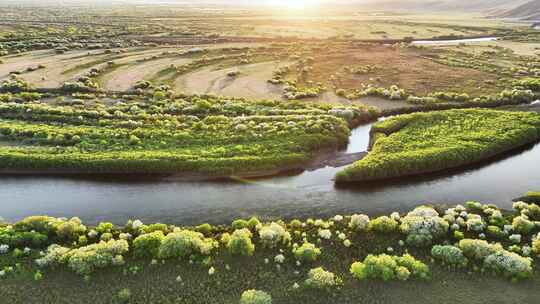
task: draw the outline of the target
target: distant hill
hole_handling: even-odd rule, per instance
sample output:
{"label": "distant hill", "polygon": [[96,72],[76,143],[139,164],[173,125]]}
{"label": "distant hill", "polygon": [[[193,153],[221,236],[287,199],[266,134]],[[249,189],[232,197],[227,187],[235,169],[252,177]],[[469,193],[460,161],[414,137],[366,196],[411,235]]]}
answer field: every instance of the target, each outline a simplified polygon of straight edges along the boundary
{"label": "distant hill", "polygon": [[540,0],[533,0],[517,7],[509,10],[499,15],[500,17],[513,18],[517,18],[527,20],[540,20]]}

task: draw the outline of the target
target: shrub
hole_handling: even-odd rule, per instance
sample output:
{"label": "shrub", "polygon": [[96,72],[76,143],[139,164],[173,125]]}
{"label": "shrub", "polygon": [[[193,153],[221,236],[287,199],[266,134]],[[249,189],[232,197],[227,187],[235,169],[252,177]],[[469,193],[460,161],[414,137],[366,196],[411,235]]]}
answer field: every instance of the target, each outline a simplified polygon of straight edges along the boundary
{"label": "shrub", "polygon": [[240,304],[271,304],[272,300],[271,296],[267,293],[262,291],[256,290],[247,290],[242,293],[240,301]]}
{"label": "shrub", "polygon": [[437,211],[430,207],[421,206],[416,208],[405,216],[401,221],[400,230],[407,235],[407,243],[414,246],[428,246],[432,244],[434,240],[442,237],[448,233],[449,225],[447,221],[440,217]]}
{"label": "shrub", "polygon": [[365,230],[367,229],[370,222],[370,220],[369,216],[362,214],[359,215],[357,214],[353,215],[352,214],[349,224],[349,228],[353,229],[354,230]]}
{"label": "shrub", "polygon": [[[350,270],[353,276],[354,277],[359,280],[370,279],[381,279],[385,281],[397,279],[408,279],[410,275],[424,279],[429,277],[429,269],[427,265],[409,255],[399,256],[392,256],[384,254],[379,255],[368,255],[363,262],[356,262],[352,264]],[[410,273],[406,276],[406,272],[401,267],[405,268]]]}
{"label": "shrub", "polygon": [[227,244],[227,247],[230,253],[234,255],[240,255],[249,256],[253,255],[255,249],[255,245],[253,244],[251,239],[252,235],[251,231],[245,228],[241,229],[235,230],[231,236]]}
{"label": "shrub", "polygon": [[529,234],[535,227],[535,226],[534,222],[530,221],[526,216],[518,216],[513,219],[512,224],[513,231],[523,234]]}
{"label": "shrub", "polygon": [[291,239],[290,233],[282,226],[274,222],[273,222],[268,225],[262,226],[259,231],[259,235],[260,239],[264,246],[272,248],[280,244],[284,245],[289,243]]}
{"label": "shrub", "polygon": [[68,266],[77,273],[83,275],[91,273],[97,268],[103,268],[114,264],[114,261],[117,256],[128,252],[129,248],[128,242],[124,240],[113,240],[106,242],[102,242],[71,250],[65,254],[69,255]]}
{"label": "shrub", "polygon": [[159,248],[158,256],[165,259],[178,257],[181,258],[186,258],[193,254],[204,255],[209,255],[215,245],[213,240],[205,238],[203,234],[198,232],[187,230],[179,230],[181,231],[169,233],[163,240]]}
{"label": "shrub", "polygon": [[387,233],[392,232],[396,230],[398,226],[398,222],[391,218],[387,216],[381,216],[370,221],[368,226],[369,230],[375,231],[378,232]]}
{"label": "shrub", "polygon": [[114,227],[114,226],[112,223],[108,222],[101,222],[95,229],[97,232],[102,234],[105,233],[110,233]]}
{"label": "shrub", "polygon": [[508,277],[515,279],[523,279],[532,276],[533,271],[532,266],[532,259],[523,257],[515,253],[504,250],[501,250],[486,257],[484,261],[484,266],[488,269],[494,270],[496,272]]}
{"label": "shrub", "polygon": [[313,244],[308,242],[304,242],[300,247],[293,249],[293,255],[294,253],[296,259],[300,261],[309,262],[315,262],[321,253],[321,250],[318,248]]}
{"label": "shrub", "polygon": [[169,227],[165,224],[160,223],[156,223],[147,226],[143,226],[143,229],[144,233],[150,233],[158,231],[160,231],[164,234],[167,234],[169,231]]}
{"label": "shrub", "polygon": [[539,232],[533,240],[532,243],[532,252],[537,255],[540,255],[540,234]]}
{"label": "shrub", "polygon": [[13,225],[14,230],[19,231],[33,231],[41,233],[46,235],[50,235],[55,232],[55,225],[56,219],[51,217],[45,216],[31,216],[27,217]]}
{"label": "shrub", "polygon": [[432,248],[431,253],[434,258],[443,262],[443,264],[461,267],[465,267],[468,263],[468,259],[464,256],[462,250],[458,247],[447,245],[445,246],[437,245]]}
{"label": "shrub", "polygon": [[143,234],[135,238],[133,242],[133,249],[134,256],[140,258],[151,257],[155,257],[159,254],[159,249],[163,240],[166,237],[162,231],[154,231],[154,232]]}
{"label": "shrub", "polygon": [[131,297],[131,292],[129,289],[125,288],[119,291],[117,295],[118,300],[122,303],[127,303]]}
{"label": "shrub", "polygon": [[497,226],[488,226],[486,230],[487,235],[492,238],[499,239],[503,239],[506,237],[506,233],[500,228]]}
{"label": "shrub", "polygon": [[73,218],[68,221],[62,222],[56,225],[57,234],[59,238],[64,239],[70,241],[78,240],[80,236],[84,234],[87,230],[85,226],[81,222],[80,218]]}
{"label": "shrub", "polygon": [[306,279],[305,284],[307,287],[319,289],[326,289],[340,285],[342,283],[341,279],[331,272],[327,271],[323,267],[319,267],[310,270],[308,274],[308,278]]}
{"label": "shrub", "polygon": [[231,227],[236,230],[250,227],[247,221],[242,219],[238,219],[234,221],[233,220]]}
{"label": "shrub", "polygon": [[460,241],[458,247],[462,250],[463,254],[468,257],[477,260],[482,260],[488,256],[495,253],[500,250],[502,250],[502,246],[499,244],[491,244],[484,240],[470,239],[464,239]]}
{"label": "shrub", "polygon": [[194,229],[198,232],[202,233],[206,236],[210,236],[212,234],[213,230],[213,229],[212,225],[211,225],[207,223],[194,227],[196,228]]}

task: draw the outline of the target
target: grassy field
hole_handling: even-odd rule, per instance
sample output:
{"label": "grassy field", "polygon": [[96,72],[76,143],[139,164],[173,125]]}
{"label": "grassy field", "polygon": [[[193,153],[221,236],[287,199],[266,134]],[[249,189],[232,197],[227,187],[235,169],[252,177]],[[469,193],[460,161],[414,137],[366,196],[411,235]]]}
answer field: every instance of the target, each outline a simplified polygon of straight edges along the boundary
{"label": "grassy field", "polygon": [[[11,226],[0,226],[0,245],[10,245],[0,256],[0,297],[9,303],[238,303],[242,293],[249,289],[261,290],[272,296],[272,303],[324,303],[333,302],[392,303],[453,303],[457,301],[469,303],[535,303],[540,295],[537,286],[540,280],[536,255],[540,253],[540,244],[533,237],[539,229],[534,221],[540,220],[538,206],[516,203],[514,211],[502,212],[492,205],[471,202],[437,212],[429,207],[420,207],[406,214],[370,218],[361,215],[339,216],[328,219],[307,219],[284,222],[260,223],[257,219],[239,220],[225,226],[176,227],[162,224],[143,224],[137,221],[129,222],[123,227],[102,223],[96,227],[86,227],[76,219],[66,220],[43,217],[28,218]],[[411,271],[410,276],[398,278],[392,264],[373,264],[361,273],[366,276],[359,280],[350,270],[352,263],[366,261],[369,255],[383,257],[386,253],[388,258],[411,254],[416,262],[403,264]],[[308,280],[310,271],[322,267],[328,272]],[[115,256],[109,253],[117,243],[129,246]],[[457,244],[441,248],[448,251],[444,257],[437,253],[437,244]],[[509,266],[492,258],[501,255],[513,262]],[[188,241],[172,240],[183,233],[189,235]],[[427,221],[432,224],[427,230],[416,224]],[[101,252],[90,249],[101,240]],[[44,256],[38,253],[50,244],[58,244],[45,251]],[[173,245],[175,256],[168,256],[167,248]],[[304,251],[305,246],[312,246],[313,251]],[[213,249],[200,251],[207,244]],[[517,242],[511,234],[522,236]],[[420,273],[429,274],[421,278]]]}
{"label": "grassy field", "polygon": [[474,163],[536,141],[540,139],[540,116],[535,113],[522,113],[474,109],[472,110],[454,110],[439,112],[410,114],[391,118],[375,125],[372,130],[372,149],[368,156],[347,168],[336,176],[338,182],[375,180],[400,177],[438,171]]}

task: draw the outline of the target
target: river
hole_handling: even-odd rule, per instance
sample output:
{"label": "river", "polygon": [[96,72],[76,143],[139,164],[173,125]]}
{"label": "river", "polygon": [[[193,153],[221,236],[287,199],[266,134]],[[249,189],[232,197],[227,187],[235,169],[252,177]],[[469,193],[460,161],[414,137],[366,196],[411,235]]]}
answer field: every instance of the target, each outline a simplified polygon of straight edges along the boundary
{"label": "river", "polygon": [[[264,219],[283,218],[329,217],[338,214],[365,213],[373,215],[395,211],[406,211],[421,203],[446,204],[462,203],[468,200],[477,200],[486,203],[494,203],[504,208],[510,208],[512,199],[527,191],[540,189],[540,145],[538,144],[500,159],[465,170],[430,177],[408,178],[403,183],[393,182],[358,185],[345,188],[335,187],[332,178],[341,168],[325,168],[293,175],[258,179],[223,182],[201,182],[147,181],[45,177],[0,177],[0,216],[11,222],[30,215],[46,214],[53,216],[78,216],[91,225],[104,220],[123,225],[128,219],[140,219],[144,222],[159,222],[188,225],[205,222],[214,223],[227,223],[236,218],[256,215]],[[364,152],[368,147],[370,124],[354,129],[347,152]]]}

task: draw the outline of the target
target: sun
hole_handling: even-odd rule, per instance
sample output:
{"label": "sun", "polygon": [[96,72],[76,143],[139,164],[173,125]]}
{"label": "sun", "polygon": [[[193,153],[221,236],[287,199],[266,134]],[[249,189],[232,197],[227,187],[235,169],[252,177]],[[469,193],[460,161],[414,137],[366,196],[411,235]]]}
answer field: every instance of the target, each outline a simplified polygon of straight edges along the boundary
{"label": "sun", "polygon": [[320,4],[321,0],[269,0],[270,5],[289,9],[298,10],[304,9],[316,6],[318,4]]}

